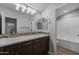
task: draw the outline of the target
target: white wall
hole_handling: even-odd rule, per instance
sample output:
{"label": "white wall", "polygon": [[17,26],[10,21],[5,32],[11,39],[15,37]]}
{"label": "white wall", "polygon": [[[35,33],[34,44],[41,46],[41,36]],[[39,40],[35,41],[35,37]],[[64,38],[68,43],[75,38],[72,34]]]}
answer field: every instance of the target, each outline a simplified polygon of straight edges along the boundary
{"label": "white wall", "polygon": [[[30,31],[30,20],[31,20],[30,16],[26,14],[24,14],[16,11],[16,10],[9,9],[8,7],[0,6],[0,12],[2,14],[2,17],[3,19],[2,19],[3,24],[2,24],[2,33],[5,34],[5,17],[11,17],[11,18],[16,18],[17,19],[17,32],[21,33],[21,32],[29,32]],[[26,28],[21,28],[21,27],[26,27]],[[27,27],[28,27],[28,28]]]}

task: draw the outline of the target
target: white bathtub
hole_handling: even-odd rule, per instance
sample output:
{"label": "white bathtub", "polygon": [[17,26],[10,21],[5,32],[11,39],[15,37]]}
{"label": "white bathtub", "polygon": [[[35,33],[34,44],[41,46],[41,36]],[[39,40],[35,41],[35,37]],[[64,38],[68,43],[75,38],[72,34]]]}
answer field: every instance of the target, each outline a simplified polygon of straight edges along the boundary
{"label": "white bathtub", "polygon": [[79,53],[79,37],[74,37],[76,38],[72,37],[60,37],[62,38],[57,38],[57,45],[71,50],[75,52]]}

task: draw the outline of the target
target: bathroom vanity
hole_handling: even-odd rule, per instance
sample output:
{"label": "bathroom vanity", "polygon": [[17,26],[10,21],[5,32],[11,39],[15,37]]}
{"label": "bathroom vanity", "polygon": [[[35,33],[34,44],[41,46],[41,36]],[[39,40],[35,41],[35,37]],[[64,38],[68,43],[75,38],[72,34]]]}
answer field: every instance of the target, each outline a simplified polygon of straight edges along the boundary
{"label": "bathroom vanity", "polygon": [[48,53],[49,47],[49,34],[41,33],[37,33],[39,34],[33,34],[21,36],[16,37],[12,38],[4,38],[0,39],[0,55],[44,55]]}

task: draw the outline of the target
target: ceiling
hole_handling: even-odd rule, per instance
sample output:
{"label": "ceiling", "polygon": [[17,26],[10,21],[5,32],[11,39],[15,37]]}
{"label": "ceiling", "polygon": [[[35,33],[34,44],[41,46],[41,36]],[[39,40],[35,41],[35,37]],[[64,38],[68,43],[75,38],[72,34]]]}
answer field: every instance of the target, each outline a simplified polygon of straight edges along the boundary
{"label": "ceiling", "polygon": [[27,3],[29,4],[33,7],[37,9],[42,12],[48,7],[48,6],[53,5],[56,7],[57,7],[63,4],[64,3]]}
{"label": "ceiling", "polygon": [[44,11],[51,3],[29,3],[29,4],[40,11]]}

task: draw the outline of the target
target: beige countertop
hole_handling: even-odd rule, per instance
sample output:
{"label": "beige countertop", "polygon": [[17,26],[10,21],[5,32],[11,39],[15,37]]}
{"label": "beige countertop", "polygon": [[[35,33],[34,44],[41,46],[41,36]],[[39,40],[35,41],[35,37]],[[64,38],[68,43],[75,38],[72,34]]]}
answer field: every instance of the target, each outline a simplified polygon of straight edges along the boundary
{"label": "beige countertop", "polygon": [[49,36],[49,34],[31,34],[31,35],[19,36],[20,37],[8,38],[0,38],[0,47],[1,47],[14,44],[26,41],[36,39],[42,37]]}

